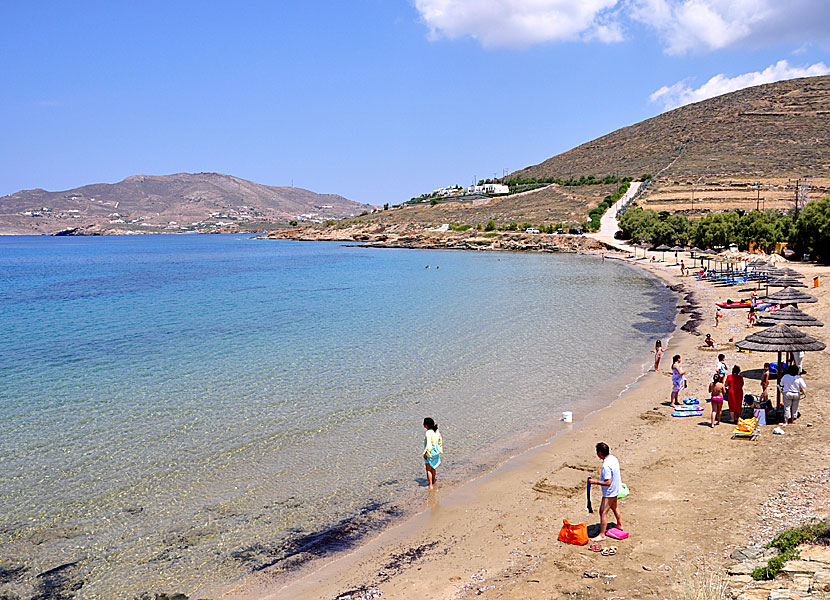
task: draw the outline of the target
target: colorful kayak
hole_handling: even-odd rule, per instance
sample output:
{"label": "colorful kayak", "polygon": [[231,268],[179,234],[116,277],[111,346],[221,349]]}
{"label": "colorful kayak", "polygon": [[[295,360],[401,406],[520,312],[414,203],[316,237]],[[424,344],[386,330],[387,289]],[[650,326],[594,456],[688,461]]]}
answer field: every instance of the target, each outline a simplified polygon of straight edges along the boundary
{"label": "colorful kayak", "polygon": [[[721,308],[732,309],[747,309],[751,307],[751,303],[747,301],[741,301],[739,302],[717,302],[716,305]],[[761,310],[768,306],[768,303],[761,302],[757,302],[755,306],[756,310]]]}

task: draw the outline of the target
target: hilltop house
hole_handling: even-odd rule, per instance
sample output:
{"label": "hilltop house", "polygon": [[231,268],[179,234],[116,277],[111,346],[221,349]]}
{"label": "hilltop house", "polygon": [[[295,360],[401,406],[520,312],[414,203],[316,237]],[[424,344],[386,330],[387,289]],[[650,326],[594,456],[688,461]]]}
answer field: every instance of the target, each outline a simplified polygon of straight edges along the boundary
{"label": "hilltop house", "polygon": [[476,185],[468,187],[466,191],[470,194],[509,194],[509,186],[502,184],[489,183],[482,185]]}

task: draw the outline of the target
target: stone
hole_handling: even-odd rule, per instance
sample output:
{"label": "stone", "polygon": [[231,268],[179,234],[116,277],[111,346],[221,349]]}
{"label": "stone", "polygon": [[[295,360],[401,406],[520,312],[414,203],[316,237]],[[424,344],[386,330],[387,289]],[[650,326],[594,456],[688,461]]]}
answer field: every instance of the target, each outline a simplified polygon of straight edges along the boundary
{"label": "stone", "polygon": [[732,559],[741,561],[756,560],[762,556],[765,548],[756,546],[749,546],[734,551],[730,556]]}
{"label": "stone", "polygon": [[770,594],[769,590],[757,589],[749,589],[743,591],[738,595],[736,600],[768,600]]}
{"label": "stone", "polygon": [[801,546],[799,549],[801,560],[821,562],[830,564],[830,547],[813,545],[806,546]]}
{"label": "stone", "polygon": [[811,575],[821,568],[819,566],[816,562],[801,560],[793,560],[785,563],[780,572],[792,575],[798,574]]}
{"label": "stone", "polygon": [[751,562],[744,562],[738,563],[729,568],[727,572],[730,576],[735,575],[751,575],[754,569],[760,566],[764,566],[764,563],[758,563],[753,561]]}

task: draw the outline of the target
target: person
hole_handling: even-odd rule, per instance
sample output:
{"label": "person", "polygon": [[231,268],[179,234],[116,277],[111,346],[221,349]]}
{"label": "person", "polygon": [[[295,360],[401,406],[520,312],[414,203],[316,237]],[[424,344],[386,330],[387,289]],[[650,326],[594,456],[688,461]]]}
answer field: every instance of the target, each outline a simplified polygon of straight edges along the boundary
{"label": "person", "polygon": [[442,439],[441,435],[438,431],[438,426],[432,418],[426,417],[423,422],[423,425],[426,430],[423,455],[429,488],[433,489],[437,477],[436,468],[441,465]]}
{"label": "person", "polygon": [[770,377],[770,363],[764,363],[763,371],[761,379],[761,401],[763,402],[768,401],[768,389]]}
{"label": "person", "polygon": [[782,387],[784,411],[784,424],[792,424],[799,416],[798,410],[799,404],[802,394],[806,393],[806,385],[799,373],[799,370],[795,363],[787,366],[786,374],[781,379],[779,385]]}
{"label": "person", "polygon": [[723,396],[724,392],[723,377],[717,372],[713,377],[713,381],[709,385],[710,400],[712,412],[711,417],[711,427],[713,428],[721,423],[721,414],[724,400]]}
{"label": "person", "polygon": [[596,443],[596,454],[602,461],[600,480],[592,478],[588,480],[590,484],[602,486],[602,498],[600,508],[600,530],[598,535],[590,540],[595,541],[601,541],[605,539],[605,534],[608,523],[608,512],[612,511],[615,517],[617,529],[623,530],[621,519],[618,509],[618,497],[621,491],[621,484],[620,465],[618,459],[610,453],[609,447],[605,442]]}
{"label": "person", "polygon": [[742,375],[740,375],[741,369],[739,365],[734,365],[731,373],[726,379],[724,385],[727,395],[728,406],[732,422],[736,423],[740,415],[743,403],[743,388],[744,380]]}
{"label": "person", "polygon": [[798,368],[800,374],[806,373],[806,370],[803,369],[803,361],[805,353],[802,351],[794,351],[793,354],[793,362]]}
{"label": "person", "polygon": [[756,312],[754,307],[750,307],[748,314],[748,327],[752,327],[755,325],[756,319]]}
{"label": "person", "polygon": [[721,353],[718,355],[718,359],[716,365],[716,371],[725,377],[728,373],[728,368],[725,361],[725,355]]}
{"label": "person", "polygon": [[681,355],[674,355],[672,361],[672,385],[671,402],[670,406],[674,408],[680,405],[678,398],[679,392],[686,387],[685,376],[685,372],[681,365]]}
{"label": "person", "polygon": [[720,320],[723,318],[723,314],[720,307],[718,307],[716,311],[715,320],[715,328],[717,328]]}
{"label": "person", "polygon": [[680,264],[681,277],[685,276],[685,265],[684,260],[681,259]]}
{"label": "person", "polygon": [[757,305],[757,298],[754,289],[751,293],[750,302],[750,311],[753,312]]}
{"label": "person", "polygon": [[714,348],[716,345],[714,340],[711,336],[711,334],[707,333],[704,342],[706,347]]}
{"label": "person", "polygon": [[655,343],[655,347],[652,351],[655,355],[654,366],[654,370],[657,371],[659,370],[659,366],[662,354],[663,354],[662,342],[658,339]]}

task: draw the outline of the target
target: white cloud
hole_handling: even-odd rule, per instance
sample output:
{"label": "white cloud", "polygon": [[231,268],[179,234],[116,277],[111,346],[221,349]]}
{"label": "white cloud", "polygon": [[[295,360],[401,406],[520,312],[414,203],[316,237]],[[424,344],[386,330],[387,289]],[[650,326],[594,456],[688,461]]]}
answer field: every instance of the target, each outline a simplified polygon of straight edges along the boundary
{"label": "white cloud", "polygon": [[618,0],[415,0],[415,6],[430,31],[430,39],[438,39],[444,37],[452,39],[469,36],[479,40],[484,47],[525,47],[538,43],[554,41],[598,40],[604,42],[615,42],[623,39],[622,30],[619,23],[614,16],[606,13],[617,5]]}
{"label": "white cloud", "polygon": [[730,77],[723,74],[718,74],[701,86],[693,90],[685,80],[669,86],[663,86],[650,96],[651,102],[661,102],[666,111],[680,106],[710,98],[748,87],[794,78],[826,75],[830,74],[830,68],[821,62],[805,67],[790,66],[786,60],[782,60],[759,72],[752,72]]}
{"label": "white cloud", "polygon": [[830,0],[412,0],[430,34],[430,39],[473,37],[486,47],[523,47],[546,42],[581,41],[619,42],[624,39],[624,27],[634,21],[643,23],[660,37],[667,53],[678,55],[693,52],[705,52],[733,46],[753,48],[785,43],[798,45],[818,43],[830,45]]}
{"label": "white cloud", "polygon": [[668,54],[681,54],[715,50],[731,46],[744,46],[753,47],[784,43],[830,42],[830,2],[821,0],[629,0],[627,11],[630,17],[655,29],[663,41]]}

